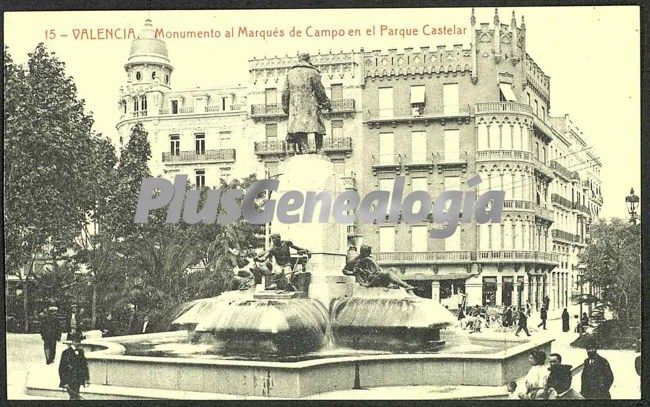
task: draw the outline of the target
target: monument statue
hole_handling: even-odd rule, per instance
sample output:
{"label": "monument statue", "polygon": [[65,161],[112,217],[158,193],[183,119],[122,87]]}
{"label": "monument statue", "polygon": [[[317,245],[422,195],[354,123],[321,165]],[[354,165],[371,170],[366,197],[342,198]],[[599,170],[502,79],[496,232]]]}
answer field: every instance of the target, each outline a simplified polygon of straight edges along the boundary
{"label": "monument statue", "polygon": [[322,84],[320,72],[311,64],[309,53],[299,53],[298,62],[289,69],[282,94],[282,106],[284,113],[289,115],[287,134],[287,142],[293,147],[295,154],[305,154],[308,150],[308,135],[313,133],[315,137],[316,153],[321,155],[323,151],[323,137],[325,133],[324,123],[321,114],[321,109],[331,109],[331,103]]}
{"label": "monument statue", "polygon": [[346,275],[353,275],[361,286],[368,287],[384,287],[388,288],[401,287],[411,294],[413,294],[414,287],[406,283],[398,277],[393,268],[383,271],[370,251],[372,251],[371,246],[362,244],[358,254],[353,250],[349,250],[347,256],[346,264],[342,272]]}
{"label": "monument statue", "polygon": [[[298,288],[304,287],[295,287],[294,283],[297,272],[306,273],[306,264],[310,256],[309,250],[304,249],[294,244],[290,241],[282,240],[280,234],[273,234],[271,237],[272,244],[268,251],[254,260],[262,262],[273,257],[279,268],[273,271],[273,279],[274,283],[266,289],[278,289],[286,291],[294,291]],[[290,248],[296,250],[300,256],[292,257]]]}

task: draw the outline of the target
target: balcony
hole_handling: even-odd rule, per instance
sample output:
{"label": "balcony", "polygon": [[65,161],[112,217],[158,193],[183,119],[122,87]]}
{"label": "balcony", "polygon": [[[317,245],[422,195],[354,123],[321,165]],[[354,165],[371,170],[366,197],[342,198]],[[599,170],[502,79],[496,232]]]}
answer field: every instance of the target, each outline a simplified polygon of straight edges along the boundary
{"label": "balcony", "polygon": [[552,169],[547,164],[542,161],[537,157],[534,157],[535,166],[534,168],[536,172],[545,177],[549,179],[553,179],[554,178],[554,174]]}
{"label": "balcony", "polygon": [[218,105],[210,106],[205,106],[202,111],[200,111],[191,106],[178,108],[175,112],[170,111],[170,109],[159,109],[158,114],[162,116],[169,115],[182,115],[189,114],[212,113],[219,113],[233,111],[238,111],[240,112],[245,109],[243,105],[236,105],[234,104],[229,107],[231,108],[223,111],[222,106]]}
{"label": "balcony", "polygon": [[467,168],[468,162],[468,156],[467,152],[463,151],[464,152],[447,152],[437,153],[435,157],[438,170],[438,173],[442,173],[442,169],[451,168],[460,168],[465,172]]}
{"label": "balcony", "polygon": [[584,240],[580,235],[574,234],[562,230],[552,229],[552,235],[553,239],[561,240],[570,243],[586,244]]}
{"label": "balcony", "polygon": [[534,117],[533,124],[535,129],[545,142],[548,143],[552,141],[555,135],[555,130],[547,123],[541,118],[534,114],[533,115],[533,119]]}
{"label": "balcony", "polygon": [[549,253],[533,251],[501,250],[499,251],[477,251],[477,261],[480,263],[534,263],[557,264],[559,259],[558,255],[554,253]]}
{"label": "balcony", "polygon": [[476,154],[476,160],[479,161],[502,160],[519,160],[532,161],[533,159],[532,153],[527,151],[513,150],[486,150],[482,151],[478,151]]}
{"label": "balcony", "polygon": [[428,170],[430,174],[433,172],[434,164],[434,154],[418,153],[412,153],[410,157],[404,157],[403,164],[408,173],[409,170],[420,169]]}
{"label": "balcony", "polygon": [[381,155],[372,155],[372,168],[374,176],[377,172],[382,171],[391,171],[398,172],[401,167],[401,161],[402,157],[398,154],[385,154]]}
{"label": "balcony", "polygon": [[569,181],[573,179],[575,171],[571,171],[555,160],[551,160],[549,164],[550,166],[554,171],[556,173],[566,180]]}
{"label": "balcony", "polygon": [[534,205],[535,216],[538,218],[545,220],[550,223],[553,223],[554,221],[553,211],[545,207],[538,205]]}
{"label": "balcony", "polygon": [[424,252],[378,252],[377,259],[380,265],[396,265],[437,264],[463,264],[470,263],[475,260],[475,253],[468,251],[453,251],[439,252],[428,251]]}
{"label": "balcony", "polygon": [[591,215],[591,212],[588,207],[579,203],[575,202],[573,203],[572,204],[572,209],[582,212],[588,215]]}
{"label": "balcony", "polygon": [[263,104],[258,104],[254,105],[251,105],[251,117],[255,119],[278,118],[287,116],[282,109],[282,106],[277,104],[271,104],[267,105]]}
{"label": "balcony", "polygon": [[[284,140],[266,140],[268,141],[254,143],[254,153],[259,156],[274,155],[292,155],[294,154],[293,150],[289,150],[287,144]],[[352,150],[352,137],[331,137],[323,139],[323,149],[325,154],[344,153],[349,156]],[[315,143],[311,141],[307,144],[309,148],[308,153],[315,153],[316,151]]]}
{"label": "balcony", "polygon": [[534,204],[532,201],[516,200],[505,200],[504,203],[504,209],[517,210],[533,210]]}
{"label": "balcony", "polygon": [[369,124],[371,128],[380,126],[386,124],[393,125],[399,123],[424,123],[425,125],[437,121],[443,124],[450,120],[456,120],[460,123],[464,122],[469,123],[471,109],[469,105],[453,106],[437,106],[425,105],[422,107],[415,107],[411,106],[389,109],[377,109],[367,110],[365,116],[365,123]]}
{"label": "balcony", "polygon": [[556,193],[552,193],[551,196],[551,201],[553,204],[557,204],[562,206],[566,208],[567,209],[573,209],[571,201],[563,197]]}
{"label": "balcony", "polygon": [[211,163],[234,162],[236,157],[235,150],[233,149],[219,149],[215,150],[206,150],[204,154],[200,154],[195,151],[181,151],[177,154],[173,154],[170,152],[162,152],[162,161],[172,163],[177,162],[200,163]]}
{"label": "balcony", "polygon": [[322,112],[327,116],[353,113],[355,112],[355,99],[342,99],[338,100],[331,100],[331,110],[327,111]]}
{"label": "balcony", "polygon": [[507,113],[518,113],[523,114],[532,115],[532,108],[528,105],[516,102],[488,102],[486,103],[479,103],[475,105],[475,114]]}

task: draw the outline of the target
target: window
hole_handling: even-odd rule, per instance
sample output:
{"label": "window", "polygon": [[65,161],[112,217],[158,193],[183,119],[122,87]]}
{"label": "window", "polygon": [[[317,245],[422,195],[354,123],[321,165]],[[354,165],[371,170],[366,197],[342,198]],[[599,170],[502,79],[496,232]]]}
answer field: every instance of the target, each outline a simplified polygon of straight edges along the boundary
{"label": "window", "polygon": [[331,84],[331,100],[334,101],[338,101],[343,99],[343,93],[342,95],[343,88],[342,84]]}
{"label": "window", "polygon": [[272,106],[277,104],[277,89],[273,88],[269,88],[265,89],[265,105],[268,106]]}
{"label": "window", "polygon": [[423,252],[428,250],[428,246],[429,232],[427,226],[423,225],[411,226],[411,250],[414,252]]}
{"label": "window", "polygon": [[219,134],[219,138],[220,146],[226,146],[230,144],[231,140],[231,132],[229,131],[220,131]]}
{"label": "window", "polygon": [[126,100],[122,100],[121,105],[123,113],[126,114],[127,110],[127,104]]}
{"label": "window", "polygon": [[[428,181],[426,177],[419,177],[413,178],[411,180],[412,187],[412,191],[428,191]],[[416,201],[412,208],[413,213],[419,212],[421,208],[421,203],[418,201]]]}
{"label": "window", "polygon": [[379,250],[382,252],[395,252],[395,227],[389,226],[385,227],[379,227]]}
{"label": "window", "polygon": [[133,111],[136,112],[140,109],[139,108],[138,98],[134,97],[132,98],[133,104]]}
{"label": "window", "polygon": [[176,155],[176,156],[180,154],[180,136],[178,135],[170,135],[170,154],[172,155]]}
{"label": "window", "polygon": [[178,101],[176,100],[172,100],[171,103],[171,113],[173,114],[177,114],[178,112]]}
{"label": "window", "polygon": [[542,120],[545,121],[546,119],[546,111],[544,106],[541,107],[542,113]]}
{"label": "window", "polygon": [[540,159],[540,149],[539,142],[536,141],[535,144],[535,152],[536,158]]}
{"label": "window", "polygon": [[512,85],[507,83],[499,83],[500,95],[500,100],[503,101],[517,101],[516,97],[512,89]]}
{"label": "window", "polygon": [[[461,231],[460,227],[454,231],[452,235],[444,239],[444,243],[445,251],[460,251]],[[456,219],[457,220],[450,220],[450,222],[457,222],[460,220]]]}
{"label": "window", "polygon": [[497,278],[498,277],[483,277],[483,282],[482,286],[483,292],[483,297],[482,306],[491,306],[496,305]]}
{"label": "window", "polygon": [[539,104],[537,100],[535,98],[534,103],[534,107],[535,113],[538,117],[539,115]]}
{"label": "window", "polygon": [[339,138],[343,137],[343,120],[333,120],[331,123],[332,130],[331,132],[332,138]]}
{"label": "window", "polygon": [[457,129],[455,130],[444,130],[444,162],[456,162],[460,161],[460,147],[459,130]]}
{"label": "window", "polygon": [[165,84],[169,84],[169,75],[167,74],[165,74]]}
{"label": "window", "polygon": [[411,86],[410,91],[411,91],[410,95],[411,99],[410,100],[413,110],[413,116],[420,116],[423,112],[425,101],[425,85],[414,85],[416,86]]}
{"label": "window", "polygon": [[144,95],[140,97],[140,102],[142,112],[147,110],[147,97]]}
{"label": "window", "polygon": [[156,79],[156,73],[155,71],[151,73],[151,79],[154,80]]}
{"label": "window", "polygon": [[205,154],[205,134],[203,133],[199,133],[195,134],[195,150],[197,155],[201,155]]}
{"label": "window", "polygon": [[459,112],[459,94],[458,84],[443,84],[443,95],[444,115],[457,115]]}
{"label": "window", "polygon": [[389,191],[392,196],[394,184],[394,179],[390,178],[386,178],[384,179],[380,179],[379,182],[379,190],[384,191]]}
{"label": "window", "polygon": [[[443,178],[444,191],[461,191],[461,180],[459,176],[448,176]],[[444,211],[448,211],[451,205],[451,200],[447,200],[445,204]]]}
{"label": "window", "polygon": [[197,169],[196,171],[195,169],[195,183],[197,187],[197,188],[201,188],[205,187],[205,170],[201,169]]}
{"label": "window", "polygon": [[379,133],[379,163],[384,164],[392,164],[395,162],[394,141],[394,133]]}
{"label": "window", "polygon": [[277,124],[266,124],[265,128],[265,132],[267,141],[276,141],[277,139]]}
{"label": "window", "polygon": [[140,81],[142,77],[141,72],[137,71],[139,72],[136,72],[136,80]]}
{"label": "window", "polygon": [[543,152],[542,158],[542,162],[546,163],[547,161],[547,154],[546,154],[547,152],[546,147],[542,147],[542,154]]}
{"label": "window", "polygon": [[531,98],[531,97],[530,93],[527,93],[527,101],[528,105],[532,107]]}
{"label": "window", "polygon": [[391,117],[394,115],[393,106],[393,90],[392,86],[387,88],[379,88],[378,90],[379,94],[378,97],[379,117]]}
{"label": "window", "polygon": [[419,163],[426,162],[427,158],[426,132],[422,131],[416,131],[411,133],[412,137],[411,142],[411,147],[412,161],[415,163]]}
{"label": "window", "polygon": [[221,99],[221,107],[222,111],[226,111],[231,110],[231,97],[229,96],[222,96]]}
{"label": "window", "polygon": [[502,305],[506,305],[508,306],[512,305],[512,299],[514,288],[514,277],[508,277],[504,276],[502,279],[502,300],[501,298]]}

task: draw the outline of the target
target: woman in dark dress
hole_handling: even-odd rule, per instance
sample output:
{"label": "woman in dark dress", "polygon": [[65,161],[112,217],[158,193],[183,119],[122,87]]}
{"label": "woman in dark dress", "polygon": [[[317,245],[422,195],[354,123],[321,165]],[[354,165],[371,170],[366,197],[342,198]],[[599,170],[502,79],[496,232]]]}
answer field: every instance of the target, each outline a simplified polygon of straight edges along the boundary
{"label": "woman in dark dress", "polygon": [[570,317],[566,307],[564,309],[561,317],[562,319],[562,326],[563,332],[568,332],[570,328],[569,325]]}

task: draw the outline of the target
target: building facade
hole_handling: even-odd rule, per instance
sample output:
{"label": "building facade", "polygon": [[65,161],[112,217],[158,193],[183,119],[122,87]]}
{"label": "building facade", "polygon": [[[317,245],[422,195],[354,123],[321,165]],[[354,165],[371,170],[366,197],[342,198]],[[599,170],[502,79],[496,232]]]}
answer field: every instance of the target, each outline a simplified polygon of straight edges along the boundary
{"label": "building facade", "polygon": [[[470,47],[461,45],[429,47],[332,53],[312,55],[312,63],[321,71],[323,83],[332,101],[332,110],[325,113],[327,134],[323,148],[347,188],[358,190],[361,196],[375,190],[391,190],[396,176],[406,177],[405,194],[421,189],[436,197],[446,190],[483,193],[488,190],[505,190],[505,202],[501,224],[459,223],[456,233],[446,239],[429,238],[432,222],[387,224],[356,224],[349,227],[349,236],[372,246],[382,267],[395,267],[402,278],[420,289],[417,294],[438,300],[455,310],[463,293],[468,305],[529,305],[538,310],[547,294],[553,310],[565,308],[581,287],[578,255],[587,243],[588,225],[598,214],[602,205],[599,176],[601,164],[589,147],[586,138],[568,116],[551,116],[550,78],[526,51],[526,29],[523,19],[518,23],[513,14],[506,25],[495,10],[494,23],[477,23],[472,11]],[[124,139],[135,122],[143,122],[150,135],[153,173],[168,176],[185,172],[200,185],[218,186],[221,178],[242,177],[254,173],[261,179],[278,175],[278,163],[292,154],[285,142],[287,118],[279,104],[287,69],[296,61],[295,57],[254,58],[249,61],[249,84],[235,88],[176,90],[172,88],[172,68],[164,41],[154,38],[150,20],[133,46],[126,66],[127,79],[118,103],[123,115],[116,128]],[[477,174],[483,182],[472,188],[465,182]]]}

